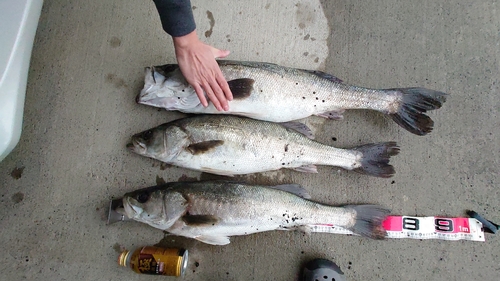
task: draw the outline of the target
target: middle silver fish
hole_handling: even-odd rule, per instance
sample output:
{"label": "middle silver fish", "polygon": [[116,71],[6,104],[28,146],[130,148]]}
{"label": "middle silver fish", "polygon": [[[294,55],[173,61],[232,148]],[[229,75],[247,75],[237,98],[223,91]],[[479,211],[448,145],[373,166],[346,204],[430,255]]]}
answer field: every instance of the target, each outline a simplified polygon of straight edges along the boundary
{"label": "middle silver fish", "polygon": [[365,174],[380,177],[391,177],[394,173],[394,168],[389,163],[389,157],[399,153],[399,149],[395,142],[388,142],[362,145],[351,149],[341,149],[322,144],[311,139],[312,135],[305,125],[297,122],[277,123],[256,120],[244,117],[212,115],[199,115],[173,121],[134,135],[127,146],[132,152],[178,166],[214,174],[230,176],[234,175],[256,173],[287,168],[302,172],[317,173],[316,165],[324,165],[335,166]]}

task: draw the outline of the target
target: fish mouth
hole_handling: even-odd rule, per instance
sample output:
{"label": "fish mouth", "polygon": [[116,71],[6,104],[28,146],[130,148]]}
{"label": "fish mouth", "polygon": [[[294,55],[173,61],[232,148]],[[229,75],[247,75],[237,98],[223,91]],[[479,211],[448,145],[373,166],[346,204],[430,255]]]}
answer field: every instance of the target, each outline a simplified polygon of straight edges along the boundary
{"label": "fish mouth", "polygon": [[122,212],[129,218],[132,219],[137,218],[142,212],[142,208],[135,206],[134,202],[131,202],[131,199],[132,200],[136,201],[132,198],[130,197],[127,197],[123,198],[123,209],[119,210]]}
{"label": "fish mouth", "polygon": [[107,225],[112,224],[121,221],[125,221],[130,220],[125,211],[122,198],[118,198],[120,199],[115,199],[110,201],[110,204],[108,212],[108,216]]}
{"label": "fish mouth", "polygon": [[139,141],[135,139],[132,139],[132,141],[126,145],[127,149],[133,152],[146,151],[146,145]]}
{"label": "fish mouth", "polygon": [[136,103],[140,104],[144,104],[150,100],[154,98],[154,97],[155,96],[151,97],[152,94],[150,93],[151,89],[156,85],[152,85],[146,86],[145,84],[145,86],[141,91],[136,97],[135,99]]}
{"label": "fish mouth", "polygon": [[128,143],[126,146],[128,150],[133,151],[135,151],[135,145],[132,143]]}
{"label": "fish mouth", "polygon": [[163,107],[167,108],[169,106],[165,106],[162,104],[169,104],[169,102],[165,102],[165,98],[155,97],[151,97],[147,95],[149,94],[143,95],[139,94],[136,98],[136,103],[155,107],[163,108]]}
{"label": "fish mouth", "polygon": [[136,103],[139,104],[141,103],[141,94],[138,94],[135,99]]}

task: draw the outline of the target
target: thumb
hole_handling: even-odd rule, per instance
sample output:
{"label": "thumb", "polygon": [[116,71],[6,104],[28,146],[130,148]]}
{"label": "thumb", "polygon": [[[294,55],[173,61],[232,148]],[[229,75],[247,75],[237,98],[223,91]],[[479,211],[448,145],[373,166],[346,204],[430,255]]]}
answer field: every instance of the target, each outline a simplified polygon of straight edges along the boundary
{"label": "thumb", "polygon": [[227,57],[230,53],[230,51],[228,50],[223,50],[215,49],[214,47],[213,53],[215,58],[223,58]]}

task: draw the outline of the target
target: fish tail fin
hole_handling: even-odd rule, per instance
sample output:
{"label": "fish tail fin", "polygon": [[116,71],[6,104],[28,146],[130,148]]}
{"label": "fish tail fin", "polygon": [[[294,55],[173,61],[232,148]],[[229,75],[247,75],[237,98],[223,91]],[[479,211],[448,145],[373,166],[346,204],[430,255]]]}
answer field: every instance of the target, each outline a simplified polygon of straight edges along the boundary
{"label": "fish tail fin", "polygon": [[386,235],[386,231],[383,227],[383,222],[389,213],[391,211],[378,205],[349,205],[344,207],[352,209],[356,212],[355,224],[348,229],[353,232],[362,236],[367,237],[374,239],[384,239]]}
{"label": "fish tail fin", "polygon": [[402,93],[402,100],[398,110],[396,113],[390,115],[395,122],[410,132],[417,135],[425,135],[431,132],[433,128],[434,122],[430,117],[424,114],[429,110],[439,109],[446,100],[447,94],[437,91],[424,88],[415,87],[413,88],[406,88],[390,89]]}
{"label": "fish tail fin", "polygon": [[391,177],[395,172],[394,167],[389,164],[390,157],[398,154],[400,150],[396,143],[397,142],[386,142],[382,143],[368,144],[353,148],[353,149],[362,153],[361,159],[359,160],[361,165],[360,167],[354,169],[356,172],[369,175],[385,178]]}

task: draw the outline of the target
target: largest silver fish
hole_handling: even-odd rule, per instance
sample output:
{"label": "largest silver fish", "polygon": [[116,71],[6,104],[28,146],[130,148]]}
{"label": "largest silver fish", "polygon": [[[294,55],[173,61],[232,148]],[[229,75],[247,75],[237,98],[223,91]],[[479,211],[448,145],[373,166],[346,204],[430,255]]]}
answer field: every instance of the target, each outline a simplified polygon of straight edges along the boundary
{"label": "largest silver fish", "polygon": [[314,115],[322,116],[332,119],[341,119],[345,109],[366,109],[375,110],[389,115],[396,122],[404,128],[417,135],[425,135],[431,131],[434,123],[431,118],[424,114],[426,111],[440,108],[445,99],[445,93],[423,88],[371,89],[344,84],[341,80],[333,76],[322,72],[290,68],[268,63],[252,62],[219,61],[220,68],[232,91],[234,98],[230,103],[230,110],[218,112],[211,102],[206,109],[202,106],[194,90],[187,82],[176,64],[163,65],[146,69],[144,87],[135,100],[139,103],[187,113],[230,114],[239,115],[261,120],[276,122],[285,122],[299,119]]}
{"label": "largest silver fish", "polygon": [[305,125],[295,122],[290,122],[283,125],[276,123],[256,120],[244,117],[216,115],[195,115],[195,116],[176,120],[145,131],[131,137],[132,142],[127,145],[133,152],[159,160],[173,165],[220,175],[230,175],[247,174],[288,168],[304,172],[316,172],[316,165],[329,165],[381,177],[389,177],[393,175],[395,169],[389,164],[389,158],[399,152],[397,145],[393,142],[363,145],[352,149],[338,149],[312,140],[297,131],[304,130]]}
{"label": "largest silver fish", "polygon": [[288,230],[300,228],[305,230],[316,225],[325,225],[342,227],[360,235],[377,239],[385,238],[385,231],[381,224],[389,211],[376,205],[350,205],[342,207],[334,207],[307,200],[290,192],[301,192],[306,195],[300,186],[292,185],[285,185],[273,187],[268,187],[226,182],[177,182],[143,189],[123,195],[123,208],[116,211],[123,212],[129,218],[169,232],[176,235],[193,238],[208,244],[223,245],[230,243],[229,236],[242,235],[274,230]]}

